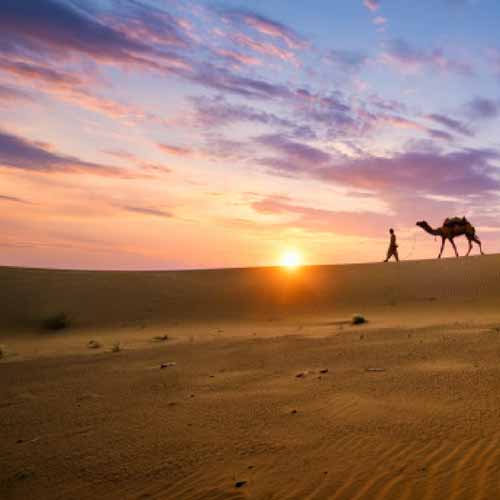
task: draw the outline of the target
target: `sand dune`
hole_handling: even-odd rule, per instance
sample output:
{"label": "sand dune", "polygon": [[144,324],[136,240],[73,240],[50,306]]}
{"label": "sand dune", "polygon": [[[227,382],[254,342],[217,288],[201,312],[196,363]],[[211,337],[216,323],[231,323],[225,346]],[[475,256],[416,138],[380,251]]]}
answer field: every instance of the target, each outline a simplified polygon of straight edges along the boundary
{"label": "sand dune", "polygon": [[75,326],[90,327],[115,326],[132,322],[142,322],[150,324],[166,324],[176,321],[203,322],[216,320],[266,319],[275,315],[290,316],[310,315],[318,313],[336,316],[359,311],[375,311],[396,306],[406,308],[429,308],[433,303],[460,304],[460,309],[474,310],[478,307],[487,308],[500,302],[500,254],[491,256],[384,264],[375,264],[307,267],[291,272],[278,268],[259,268],[195,271],[159,272],[105,272],[34,270],[11,268],[0,268],[2,314],[0,318],[0,331],[36,327],[45,316],[63,311],[73,317]]}
{"label": "sand dune", "polygon": [[[4,498],[313,499],[372,499],[497,498],[500,485],[500,255],[468,259],[304,268],[292,273],[279,269],[256,269],[138,273],[0,269],[2,284],[0,332],[4,355],[0,362],[0,498]],[[57,312],[66,312],[73,321],[69,329],[51,333],[39,327],[44,318]],[[355,311],[366,315],[368,324],[354,327],[346,322]],[[89,339],[99,340],[101,349],[87,349]],[[120,341],[120,352],[109,349],[114,341]],[[165,334],[169,340],[153,342],[152,338]],[[176,363],[161,370],[161,363]]]}

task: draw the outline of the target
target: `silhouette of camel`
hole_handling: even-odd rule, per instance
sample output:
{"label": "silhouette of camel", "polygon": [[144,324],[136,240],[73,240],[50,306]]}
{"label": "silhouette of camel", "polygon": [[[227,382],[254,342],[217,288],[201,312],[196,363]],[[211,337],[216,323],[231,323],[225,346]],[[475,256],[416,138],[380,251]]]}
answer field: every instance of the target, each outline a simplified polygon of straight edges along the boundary
{"label": "silhouette of camel", "polygon": [[465,235],[469,244],[469,248],[466,256],[468,256],[472,249],[472,243],[473,241],[479,245],[481,255],[484,255],[480,241],[476,234],[474,226],[465,218],[454,217],[446,219],[440,228],[434,229],[425,221],[420,221],[415,224],[423,229],[423,230],[432,235],[441,237],[442,241],[440,252],[437,258],[441,258],[446,240],[449,240],[455,252],[457,259],[459,256],[458,251],[454,242],[454,237]]}

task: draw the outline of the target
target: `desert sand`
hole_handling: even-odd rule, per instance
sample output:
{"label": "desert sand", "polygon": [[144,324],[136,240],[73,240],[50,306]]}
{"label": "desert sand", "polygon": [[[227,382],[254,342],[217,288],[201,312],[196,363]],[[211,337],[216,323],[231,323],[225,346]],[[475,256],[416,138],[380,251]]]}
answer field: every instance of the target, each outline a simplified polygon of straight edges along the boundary
{"label": "desert sand", "polygon": [[[146,499],[372,499],[497,499],[500,491],[500,255],[384,264],[305,267],[292,271],[276,268],[165,272],[98,272],[0,268],[0,345],[0,499]],[[41,328],[44,319],[63,312],[70,320],[69,327],[56,331]],[[349,321],[355,313],[363,314],[368,323],[355,326]],[[99,346],[90,350],[91,339]]]}

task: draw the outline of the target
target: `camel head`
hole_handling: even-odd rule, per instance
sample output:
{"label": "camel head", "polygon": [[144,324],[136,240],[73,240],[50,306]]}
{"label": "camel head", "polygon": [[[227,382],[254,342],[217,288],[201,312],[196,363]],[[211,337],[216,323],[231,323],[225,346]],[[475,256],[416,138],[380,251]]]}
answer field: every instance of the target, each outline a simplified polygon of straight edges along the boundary
{"label": "camel head", "polygon": [[416,225],[422,228],[427,226],[428,228],[428,223],[425,221],[420,221],[416,222]]}

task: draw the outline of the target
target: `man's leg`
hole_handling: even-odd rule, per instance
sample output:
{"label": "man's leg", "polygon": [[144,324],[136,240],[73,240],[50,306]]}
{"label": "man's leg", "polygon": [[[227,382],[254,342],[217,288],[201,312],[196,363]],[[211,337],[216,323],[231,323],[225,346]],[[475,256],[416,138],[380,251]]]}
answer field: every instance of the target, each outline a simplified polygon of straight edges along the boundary
{"label": "man's leg", "polygon": [[390,258],[392,254],[391,248],[389,248],[387,252],[387,255],[385,260],[384,261],[384,262],[388,262],[388,261]]}
{"label": "man's leg", "polygon": [[398,251],[397,249],[394,249],[393,254],[394,255],[397,262],[399,262],[399,258]]}

